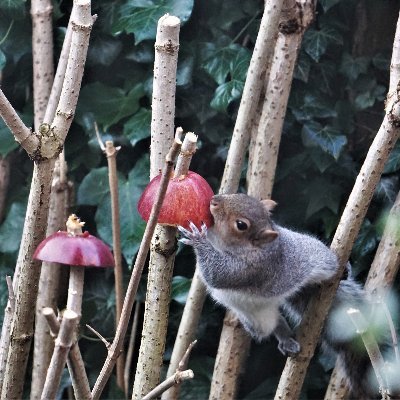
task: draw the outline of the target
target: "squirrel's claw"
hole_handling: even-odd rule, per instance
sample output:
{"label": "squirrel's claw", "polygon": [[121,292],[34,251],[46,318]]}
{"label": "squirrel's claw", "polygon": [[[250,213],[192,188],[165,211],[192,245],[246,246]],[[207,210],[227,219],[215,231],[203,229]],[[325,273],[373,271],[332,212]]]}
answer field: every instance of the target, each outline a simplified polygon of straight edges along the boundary
{"label": "squirrel's claw", "polygon": [[203,223],[200,231],[197,227],[192,221],[188,221],[190,230],[186,229],[179,225],[177,227],[183,238],[179,239],[179,241],[183,243],[188,245],[192,245],[197,241],[204,239],[207,235],[207,228],[205,224]]}

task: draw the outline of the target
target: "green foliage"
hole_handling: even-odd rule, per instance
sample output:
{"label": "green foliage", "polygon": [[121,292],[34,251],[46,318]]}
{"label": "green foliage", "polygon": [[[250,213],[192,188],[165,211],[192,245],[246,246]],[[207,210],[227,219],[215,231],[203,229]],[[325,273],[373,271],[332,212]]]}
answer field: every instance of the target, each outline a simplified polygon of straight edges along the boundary
{"label": "green foliage", "polygon": [[[157,19],[166,12],[180,17],[182,22],[179,53],[176,99],[176,125],[199,134],[199,149],[190,167],[204,176],[214,188],[218,188],[254,43],[264,4],[263,0],[195,0],[102,0],[91,4],[98,17],[92,32],[87,62],[76,114],[65,145],[70,179],[75,183],[76,201],[71,210],[85,220],[87,229],[112,245],[110,199],[106,158],[100,151],[94,132],[94,121],[98,124],[103,140],[111,140],[122,148],[117,157],[123,262],[126,283],[145,225],[136,211],[136,203],[149,178],[148,151],[150,133],[154,47]],[[368,29],[368,39],[360,39],[358,31],[359,17],[355,0],[319,0],[315,21],[305,35],[298,59],[284,126],[273,195],[279,204],[274,215],[281,222],[298,229],[310,231],[328,241],[332,238],[342,211],[369,146],[383,116],[383,102],[388,86],[389,63],[396,16],[388,2],[365,1],[369,16],[368,27],[379,23],[380,29]],[[2,89],[28,125],[32,125],[32,88],[31,27],[28,2],[20,0],[0,1],[0,66]],[[12,160],[13,172],[7,200],[5,220],[0,221],[0,269],[5,272],[14,264],[21,234],[32,167],[31,161],[19,149],[4,123],[0,121],[0,156],[8,156]],[[382,209],[387,211],[399,190],[400,147],[397,143],[390,157],[352,255],[355,273],[363,277],[382,233],[381,225]],[[182,399],[207,398],[223,310],[207,301],[198,331],[199,342],[189,362],[197,377],[182,386]],[[240,397],[246,399],[267,398],[272,397],[284,360],[276,350],[276,342],[255,346],[249,358],[249,367],[241,380]],[[114,306],[115,301],[112,272],[88,273],[82,319],[108,335],[113,336]],[[183,306],[187,296],[194,267],[193,254],[187,249],[181,249],[176,260],[176,275],[173,280],[170,324],[166,355],[170,354]],[[331,362],[324,359],[313,363],[302,398],[322,398]],[[106,351],[85,332],[81,343],[91,382],[96,378]],[[55,54],[59,54],[70,9],[70,2],[62,1],[54,5],[56,10],[54,18]],[[104,396],[110,398],[121,396],[113,381]],[[2,284],[0,292],[0,305],[4,306],[7,295]],[[381,22],[370,17],[378,12],[385,15]]]}

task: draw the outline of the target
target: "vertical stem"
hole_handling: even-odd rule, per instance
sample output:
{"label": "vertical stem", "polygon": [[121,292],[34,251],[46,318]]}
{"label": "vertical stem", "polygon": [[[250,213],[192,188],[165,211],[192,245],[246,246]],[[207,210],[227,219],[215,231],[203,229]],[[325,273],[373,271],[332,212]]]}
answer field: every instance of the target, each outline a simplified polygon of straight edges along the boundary
{"label": "vertical stem", "polygon": [[[116,326],[118,325],[121,313],[124,295],[123,284],[122,255],[121,249],[120,230],[120,216],[118,190],[118,183],[116,159],[119,148],[116,149],[112,141],[106,141],[105,146],[105,153],[107,157],[109,176],[109,182],[111,198],[112,229],[113,235],[113,251],[115,263],[114,273],[115,275],[115,286],[116,308]],[[116,370],[117,374],[117,384],[123,391],[125,387],[124,382],[124,353],[122,352],[117,361],[117,366]]]}
{"label": "vertical stem", "polygon": [[70,272],[68,292],[67,304],[66,308],[73,311],[77,314],[80,320],[81,315],[81,311],[83,292],[84,281],[85,267],[83,266],[70,266]]}
{"label": "vertical stem", "polygon": [[53,8],[51,0],[33,0],[31,3],[31,11],[33,27],[32,32],[33,79],[34,109],[34,125],[36,131],[42,123],[51,90],[54,75],[53,54],[53,38],[52,15]]}
{"label": "vertical stem", "polygon": [[65,366],[70,348],[73,342],[78,321],[78,316],[74,311],[66,309],[63,314],[63,318],[60,327],[59,335],[56,340],[55,347],[46,377],[46,378],[41,399],[44,400],[55,399],[58,388],[60,383],[62,372]]}
{"label": "vertical stem", "polygon": [[[54,340],[51,336],[47,322],[44,317],[42,311],[43,307],[51,307],[56,311],[59,294],[59,283],[61,268],[68,268],[55,263],[43,262],[41,268],[38,295],[36,306],[36,313],[33,364],[31,391],[31,400],[40,399],[44,383],[46,372],[50,362],[54,347]],[[69,188],[68,183],[62,183],[59,175],[60,169],[60,164],[57,160],[52,185],[52,191],[50,197],[50,203],[47,232],[46,230],[46,237],[64,228],[67,217],[66,205],[69,192]]]}
{"label": "vertical stem", "polygon": [[10,158],[8,157],[4,157],[0,156],[0,223],[3,221],[5,204],[7,195],[9,182],[10,172]]}
{"label": "vertical stem", "polygon": [[[6,364],[1,399],[21,398],[27,361],[33,333],[34,312],[32,308],[36,301],[40,271],[40,262],[33,260],[33,252],[45,236],[47,221],[52,172],[54,168],[54,160],[48,160],[35,164],[27,211],[16,268],[16,276],[14,276],[14,291],[16,295],[16,309],[11,328],[9,339],[8,354],[4,352],[1,356],[0,370]],[[5,326],[8,321],[4,320]]]}
{"label": "vertical stem", "polygon": [[[170,295],[170,291],[176,247],[176,228],[164,226],[157,226],[151,245],[143,330],[135,379],[132,398],[140,399],[159,383],[167,330]],[[180,19],[167,14],[159,19],[156,38],[152,106],[151,140],[150,155],[150,179],[158,175],[173,137],[175,109],[175,99],[177,62],[179,43]]]}

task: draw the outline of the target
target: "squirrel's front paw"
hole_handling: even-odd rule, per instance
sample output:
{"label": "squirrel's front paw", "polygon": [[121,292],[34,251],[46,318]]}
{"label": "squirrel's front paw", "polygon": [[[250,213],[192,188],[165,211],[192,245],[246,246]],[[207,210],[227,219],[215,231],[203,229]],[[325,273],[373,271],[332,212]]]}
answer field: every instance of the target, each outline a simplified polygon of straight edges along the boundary
{"label": "squirrel's front paw", "polygon": [[284,340],[279,341],[278,348],[283,355],[288,356],[293,356],[299,353],[301,348],[300,349],[300,344],[293,338],[289,338]]}
{"label": "squirrel's front paw", "polygon": [[192,246],[200,241],[204,240],[207,236],[207,227],[203,222],[200,231],[193,222],[189,221],[189,226],[191,230],[186,229],[181,226],[178,225],[178,229],[182,236],[183,237],[178,240],[181,242],[188,245],[192,245]]}

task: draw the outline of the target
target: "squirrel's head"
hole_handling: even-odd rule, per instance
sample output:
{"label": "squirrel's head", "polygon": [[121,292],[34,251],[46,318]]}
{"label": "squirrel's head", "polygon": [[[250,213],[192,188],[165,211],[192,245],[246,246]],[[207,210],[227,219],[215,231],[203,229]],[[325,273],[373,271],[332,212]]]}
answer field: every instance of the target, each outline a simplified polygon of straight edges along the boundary
{"label": "squirrel's head", "polygon": [[260,201],[245,194],[228,194],[226,195],[217,195],[212,198],[210,204],[210,210],[214,220],[214,231],[223,242],[228,245],[247,245],[260,246],[266,243],[273,241],[279,234],[272,229],[272,222],[270,217],[270,213],[277,204],[272,200],[264,200]]}

